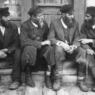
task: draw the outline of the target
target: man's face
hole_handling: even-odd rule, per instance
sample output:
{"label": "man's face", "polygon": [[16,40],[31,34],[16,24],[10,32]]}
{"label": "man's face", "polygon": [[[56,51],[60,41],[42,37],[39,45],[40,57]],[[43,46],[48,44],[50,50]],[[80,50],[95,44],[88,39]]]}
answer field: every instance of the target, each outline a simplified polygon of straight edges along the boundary
{"label": "man's face", "polygon": [[73,12],[69,12],[71,13],[66,13],[66,17],[70,20],[74,18],[74,16]]}
{"label": "man's face", "polygon": [[89,21],[90,19],[91,21],[92,17],[90,14],[86,14],[85,16],[85,20]]}
{"label": "man's face", "polygon": [[7,26],[8,24],[8,20],[10,20],[10,16],[2,16],[0,20],[0,24],[3,26]]}
{"label": "man's face", "polygon": [[85,21],[91,25],[94,25],[95,23],[95,16],[89,15],[91,14],[86,14],[85,17]]}
{"label": "man's face", "polygon": [[6,21],[10,20],[10,16],[2,16],[2,20]]}
{"label": "man's face", "polygon": [[92,28],[95,29],[95,16],[94,15],[86,14],[85,17],[85,23],[88,28]]}
{"label": "man's face", "polygon": [[43,13],[39,13],[39,15],[38,13],[36,17],[38,21],[43,21],[44,19]]}
{"label": "man's face", "polygon": [[72,27],[73,25],[74,17],[73,13],[64,13],[63,12],[62,17],[65,23],[68,27]]}

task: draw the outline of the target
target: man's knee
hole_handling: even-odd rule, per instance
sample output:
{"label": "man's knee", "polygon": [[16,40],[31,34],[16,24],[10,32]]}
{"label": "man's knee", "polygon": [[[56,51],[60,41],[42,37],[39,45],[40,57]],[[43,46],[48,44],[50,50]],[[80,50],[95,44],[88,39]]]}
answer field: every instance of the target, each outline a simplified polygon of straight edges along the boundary
{"label": "man's knee", "polygon": [[21,56],[21,49],[19,47],[17,50],[16,48],[15,55],[16,56]]}
{"label": "man's knee", "polygon": [[62,62],[66,59],[66,58],[65,54],[66,56],[64,49],[62,47],[56,46],[55,49],[55,54],[56,62],[59,62],[57,63]]}
{"label": "man's knee", "polygon": [[25,47],[22,53],[21,60],[23,63],[29,63],[33,65],[34,64],[35,64],[37,52],[37,49],[33,46],[29,46]]}
{"label": "man's knee", "polygon": [[62,53],[64,53],[64,49],[62,47],[58,46],[55,47],[55,52],[59,54]]}
{"label": "man's knee", "polygon": [[78,48],[78,53],[76,59],[77,62],[80,63],[85,63],[86,64],[87,63],[86,50],[82,48]]}
{"label": "man's knee", "polygon": [[36,48],[33,46],[26,46],[22,52],[22,56],[25,55],[23,56],[27,55],[31,55],[29,54],[34,55],[36,51]]}
{"label": "man's knee", "polygon": [[30,51],[36,48],[33,46],[26,46],[23,51],[25,52],[26,51]]}

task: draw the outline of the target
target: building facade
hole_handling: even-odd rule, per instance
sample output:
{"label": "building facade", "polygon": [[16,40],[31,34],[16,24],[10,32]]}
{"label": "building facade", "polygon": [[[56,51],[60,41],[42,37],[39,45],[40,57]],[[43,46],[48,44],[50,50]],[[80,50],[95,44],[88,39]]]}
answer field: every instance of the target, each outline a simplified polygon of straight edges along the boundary
{"label": "building facade", "polygon": [[19,25],[20,25],[21,22],[25,21],[28,17],[27,13],[30,8],[34,6],[41,6],[39,7],[43,10],[44,16],[48,24],[49,25],[51,21],[52,20],[60,16],[60,12],[58,11],[60,7],[61,6],[67,4],[72,4],[72,5],[74,8],[74,12],[76,20],[79,22],[79,26],[81,26],[81,22],[82,23],[84,19],[84,15],[86,6],[86,0],[0,0],[0,7],[4,6],[8,6],[10,10],[11,16],[11,20],[16,22],[18,26]]}

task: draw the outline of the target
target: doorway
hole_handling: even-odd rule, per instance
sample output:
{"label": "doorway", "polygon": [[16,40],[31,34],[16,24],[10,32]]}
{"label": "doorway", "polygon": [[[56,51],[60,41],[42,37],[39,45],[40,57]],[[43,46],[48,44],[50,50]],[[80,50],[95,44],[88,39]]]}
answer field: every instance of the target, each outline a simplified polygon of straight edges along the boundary
{"label": "doorway", "polygon": [[55,19],[59,17],[60,17],[61,14],[60,13],[59,8],[63,5],[68,4],[72,4],[73,7],[74,4],[74,0],[33,0],[33,5],[36,6],[40,6],[40,7],[43,11],[44,17],[48,24],[49,26],[50,24],[50,22]]}

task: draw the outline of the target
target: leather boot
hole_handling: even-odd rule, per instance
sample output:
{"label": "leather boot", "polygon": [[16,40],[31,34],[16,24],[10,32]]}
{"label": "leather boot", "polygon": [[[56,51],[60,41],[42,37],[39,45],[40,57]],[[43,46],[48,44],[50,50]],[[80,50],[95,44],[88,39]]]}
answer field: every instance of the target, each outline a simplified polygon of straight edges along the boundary
{"label": "leather boot", "polygon": [[50,74],[50,72],[46,72],[45,78],[46,86],[47,88],[52,89],[52,84]]}
{"label": "leather boot", "polygon": [[62,85],[62,76],[63,68],[63,64],[59,62],[59,63],[55,65],[53,72],[54,76],[53,83],[53,90],[57,90],[56,91],[61,89]]}
{"label": "leather boot", "polygon": [[56,90],[57,91],[58,89],[59,91],[62,85],[62,76],[60,72],[62,71],[57,71],[57,69],[54,73],[53,84],[53,90]]}
{"label": "leather boot", "polygon": [[35,87],[35,83],[33,81],[31,73],[30,67],[27,67],[26,72],[25,78],[26,82],[26,85],[33,87]]}
{"label": "leather boot", "polygon": [[94,92],[95,92],[95,85],[94,85],[91,90]]}
{"label": "leather boot", "polygon": [[14,82],[8,87],[10,90],[14,90],[18,89],[18,88],[20,85],[20,83],[16,81]]}
{"label": "leather boot", "polygon": [[57,91],[61,89],[62,82],[60,77],[59,76],[55,76],[53,86],[53,90]]}
{"label": "leather boot", "polygon": [[82,90],[84,92],[88,92],[89,91],[89,87],[88,87],[86,82],[84,81],[80,81],[78,87],[79,85],[80,90]]}

